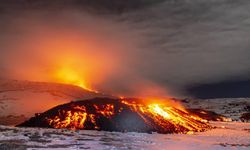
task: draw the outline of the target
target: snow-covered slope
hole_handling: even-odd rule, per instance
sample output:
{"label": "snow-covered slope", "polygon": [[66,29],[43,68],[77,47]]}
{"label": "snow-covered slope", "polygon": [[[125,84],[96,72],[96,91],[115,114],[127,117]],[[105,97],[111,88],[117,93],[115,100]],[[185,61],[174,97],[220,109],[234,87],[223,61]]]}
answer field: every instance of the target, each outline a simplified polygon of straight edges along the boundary
{"label": "snow-covered slope", "polygon": [[24,119],[32,116],[36,113],[43,112],[57,105],[69,102],[73,100],[90,98],[104,96],[103,94],[88,91],[79,87],[71,85],[61,84],[56,83],[34,82],[27,81],[5,80],[0,80],[0,124],[12,124],[21,123]]}
{"label": "snow-covered slope", "polygon": [[207,99],[203,100],[199,99],[191,99],[183,100],[183,105],[189,108],[199,108],[216,112],[217,113],[233,119],[234,120],[239,120],[239,119],[243,113],[248,112],[250,112],[250,98],[219,98],[217,99]]}

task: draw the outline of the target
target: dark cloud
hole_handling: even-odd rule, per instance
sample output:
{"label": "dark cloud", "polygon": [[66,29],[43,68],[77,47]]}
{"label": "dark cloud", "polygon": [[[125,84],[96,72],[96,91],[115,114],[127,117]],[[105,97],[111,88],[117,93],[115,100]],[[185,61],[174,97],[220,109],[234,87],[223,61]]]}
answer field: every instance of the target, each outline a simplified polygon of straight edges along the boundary
{"label": "dark cloud", "polygon": [[48,0],[3,0],[5,1],[1,1],[0,6],[1,10],[16,9],[65,9],[69,8],[78,9],[83,9],[86,11],[101,13],[110,13],[119,14],[125,12],[142,8],[156,4],[165,0],[112,0],[52,0],[54,1]]}
{"label": "dark cloud", "polygon": [[205,84],[200,84],[187,87],[187,94],[191,95],[193,97],[202,99],[215,98],[235,98],[250,97],[249,88],[250,90],[250,79],[246,79],[244,80],[239,78],[237,79],[232,79],[218,82]]}
{"label": "dark cloud", "polygon": [[191,85],[196,83],[213,82],[228,79],[235,76],[246,75],[249,73],[249,67],[250,63],[249,58],[250,54],[249,47],[250,49],[249,40],[250,40],[249,31],[250,16],[249,13],[250,3],[245,1],[232,1],[228,0],[214,1],[200,1],[193,0],[174,3],[166,2],[159,6],[125,16],[130,22],[136,31],[144,35],[145,47],[141,52],[144,59],[151,60],[144,63],[140,63],[140,69],[144,71],[144,75],[161,84],[165,84],[177,89],[181,89],[185,85]]}

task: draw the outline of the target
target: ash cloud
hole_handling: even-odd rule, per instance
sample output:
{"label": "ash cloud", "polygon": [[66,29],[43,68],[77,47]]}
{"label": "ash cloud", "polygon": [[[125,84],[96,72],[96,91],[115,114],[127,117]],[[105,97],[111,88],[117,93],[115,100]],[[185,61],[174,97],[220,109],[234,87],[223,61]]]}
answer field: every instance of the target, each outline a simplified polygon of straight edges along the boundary
{"label": "ash cloud", "polygon": [[184,93],[185,86],[201,83],[209,83],[224,80],[229,80],[236,77],[247,77],[249,73],[249,67],[250,63],[249,58],[250,54],[248,41],[250,40],[249,31],[249,27],[250,17],[249,13],[250,3],[245,1],[232,1],[228,0],[214,1],[201,1],[192,0],[188,1],[168,1],[157,6],[131,15],[125,16],[131,23],[136,30],[144,35],[145,49],[142,49],[141,56],[146,60],[151,60],[140,64],[140,68],[148,78],[150,78],[162,85],[166,85],[178,91],[177,93]]}
{"label": "ash cloud", "polygon": [[[28,2],[18,5],[17,1],[7,2],[1,2],[1,33],[0,40],[1,46],[0,67],[3,72],[1,76],[6,77],[37,80],[38,79],[51,80],[46,74],[59,66],[55,64],[51,68],[51,62],[57,61],[58,56],[62,54],[62,50],[55,50],[40,48],[56,39],[61,43],[71,41],[68,47],[77,45],[82,48],[86,35],[90,36],[91,40],[86,43],[92,50],[73,50],[74,58],[77,54],[77,60],[82,60],[86,65],[74,61],[73,66],[77,68],[83,68],[82,74],[86,74],[93,86],[105,92],[126,95],[135,95],[139,93],[145,96],[156,95],[186,96],[185,87],[200,83],[210,83],[237,77],[248,78],[250,62],[249,58],[250,54],[249,48],[250,34],[250,2],[241,0],[236,1],[228,0],[187,0],[143,1],[137,0],[135,1],[74,1],[70,3],[66,1],[43,1]],[[93,69],[85,69],[81,66],[87,66],[98,62]],[[72,54],[72,49],[63,51],[68,55]],[[60,37],[66,37],[61,42]],[[54,37],[46,39],[47,36]],[[52,56],[47,56],[48,52]],[[28,72],[33,72],[31,76]],[[69,34],[70,39],[66,38]]]}

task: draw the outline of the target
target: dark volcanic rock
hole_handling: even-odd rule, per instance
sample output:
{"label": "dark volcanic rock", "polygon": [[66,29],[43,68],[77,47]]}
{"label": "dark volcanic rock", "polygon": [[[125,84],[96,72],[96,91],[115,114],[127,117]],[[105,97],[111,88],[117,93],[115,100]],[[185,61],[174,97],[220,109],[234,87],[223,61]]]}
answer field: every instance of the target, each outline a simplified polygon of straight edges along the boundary
{"label": "dark volcanic rock", "polygon": [[209,111],[201,109],[188,109],[188,111],[189,113],[200,117],[209,121],[226,121],[227,118],[224,116],[216,113],[212,111]]}
{"label": "dark volcanic rock", "polygon": [[246,122],[250,122],[250,112],[246,112],[248,113],[243,113],[241,117],[240,116],[241,121]]}
{"label": "dark volcanic rock", "polygon": [[[162,113],[163,107],[161,108],[156,105],[149,106],[142,103],[142,101],[138,99],[128,100],[121,99],[99,98],[94,98],[96,99],[78,101],[69,103],[55,107],[41,114],[37,114],[36,116],[25,122],[17,126],[20,127],[35,127],[58,128],[80,129],[91,130],[96,130],[115,131],[128,132],[132,131],[139,132],[148,132],[171,133],[186,133],[190,131],[203,131],[210,127],[207,123],[200,121],[202,120],[192,118],[187,112],[178,109],[173,107],[164,109],[173,118],[165,118],[158,113],[152,112],[152,110],[157,111]],[[180,119],[187,121],[185,124]]]}

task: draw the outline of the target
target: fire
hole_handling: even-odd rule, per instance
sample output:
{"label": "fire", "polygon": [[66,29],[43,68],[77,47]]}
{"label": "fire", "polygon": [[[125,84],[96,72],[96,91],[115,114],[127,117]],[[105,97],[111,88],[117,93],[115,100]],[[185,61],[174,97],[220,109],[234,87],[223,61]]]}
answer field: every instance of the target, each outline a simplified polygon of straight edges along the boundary
{"label": "fire", "polygon": [[[120,116],[126,115],[127,112],[133,113],[139,116],[139,120],[143,120],[146,125],[147,130],[150,130],[162,133],[168,133],[172,132],[177,133],[191,133],[199,131],[203,131],[209,127],[206,120],[196,116],[191,115],[187,112],[177,108],[163,104],[153,103],[149,104],[139,103],[132,100],[124,99],[120,99],[110,103],[104,103],[100,102],[96,103],[90,103],[85,105],[81,105],[76,102],[76,104],[70,104],[70,108],[67,110],[63,109],[59,109],[56,116],[52,116],[46,117],[46,121],[50,127],[57,128],[80,129],[110,130],[106,126],[110,125],[113,129],[118,129],[124,124],[129,123],[124,120],[124,123],[119,124],[120,121],[123,122],[123,120],[118,121],[117,118]],[[133,126],[127,126],[134,129],[130,131],[136,130],[141,131],[138,128],[143,128],[139,126],[134,128]]]}
{"label": "fire", "polygon": [[61,128],[80,129],[84,129],[85,126],[84,125],[87,120],[89,120],[92,125],[93,125],[94,129],[98,129],[100,128],[96,125],[96,121],[97,117],[99,115],[109,118],[114,115],[114,105],[108,104],[106,105],[102,105],[100,106],[94,105],[95,109],[96,107],[97,116],[96,114],[86,113],[86,107],[84,106],[76,106],[72,108],[76,111],[59,111],[59,114],[62,114],[64,117],[64,119],[62,119],[58,116],[56,116],[52,119],[49,118],[47,121],[48,121],[49,125],[53,126],[55,128]]}
{"label": "fire", "polygon": [[51,123],[49,124],[54,123],[56,129],[57,128],[66,128],[70,126],[72,126],[72,129],[77,129],[85,127],[83,125],[87,117],[87,113],[80,112],[76,112],[72,113],[71,111],[67,111],[66,114],[66,116],[64,120],[59,120],[61,119],[57,116],[53,119],[55,120],[47,120]]}
{"label": "fire", "polygon": [[89,91],[95,92],[98,93],[96,90],[94,90],[91,88],[90,87],[85,80],[84,80],[82,75],[71,67],[63,67],[61,68],[54,73],[54,77],[56,81],[57,82],[62,83],[75,85],[83,88]]}
{"label": "fire", "polygon": [[[202,122],[204,123],[208,122],[208,121],[197,116],[190,115],[189,113],[184,110],[163,104],[151,104],[143,105],[135,103],[130,103],[126,101],[124,101],[122,102],[133,107],[134,111],[135,111],[141,115],[144,118],[145,122],[149,122],[149,120],[154,120],[151,122],[158,124],[160,124],[162,128],[167,127],[169,123],[175,125],[176,129],[181,128],[179,127],[184,128],[190,131],[200,131],[204,130],[204,128],[199,126],[201,125],[196,123],[198,122]],[[148,117],[150,117],[150,119],[145,119]]]}
{"label": "fire", "polygon": [[151,112],[159,115],[166,119],[171,119],[171,117],[167,111],[163,111],[165,110],[158,105],[160,104],[152,104],[148,106],[150,108],[148,109],[152,111]]}

